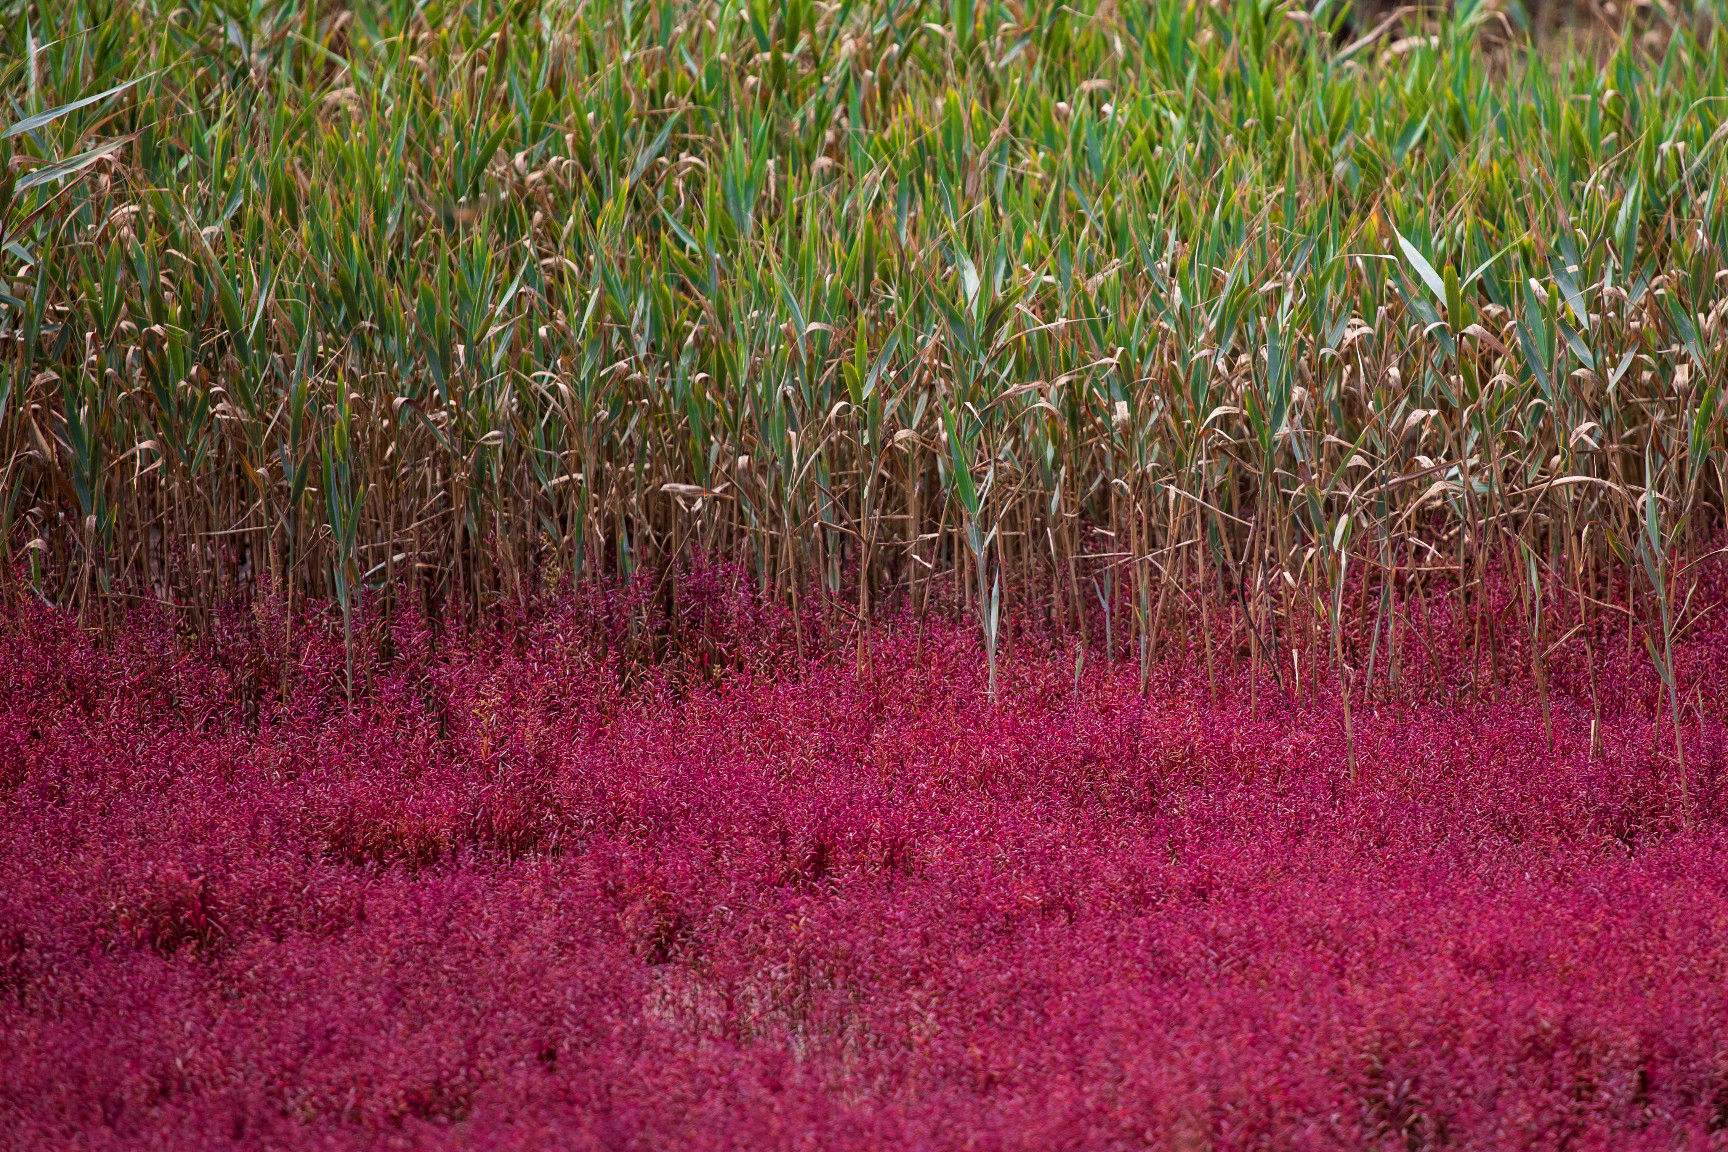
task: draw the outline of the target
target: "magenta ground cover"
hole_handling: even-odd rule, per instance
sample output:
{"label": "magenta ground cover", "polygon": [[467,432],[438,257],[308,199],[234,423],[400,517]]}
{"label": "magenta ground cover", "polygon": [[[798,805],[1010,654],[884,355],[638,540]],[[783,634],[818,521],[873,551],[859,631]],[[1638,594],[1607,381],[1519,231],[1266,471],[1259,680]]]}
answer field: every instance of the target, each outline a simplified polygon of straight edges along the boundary
{"label": "magenta ground cover", "polygon": [[1143,696],[1135,666],[1075,674],[1072,646],[1023,638],[1004,659],[1002,701],[989,707],[973,632],[887,622],[857,651],[796,663],[767,618],[734,625],[726,675],[622,665],[616,645],[576,608],[507,630],[431,639],[425,624],[401,622],[349,710],[334,640],[283,637],[280,618],[259,612],[194,645],[143,616],[96,640],[47,611],[13,607],[0,646],[0,1144],[14,1147],[941,1148],[1653,1148],[1721,1146],[1728,1116],[1728,742],[1722,720],[1728,629],[1711,616],[1681,649],[1683,778],[1657,677],[1622,635],[1598,646],[1602,753],[1591,756],[1583,655],[1570,646],[1553,660],[1553,751],[1528,677],[1446,686],[1447,660],[1411,662],[1404,702],[1356,701],[1354,781],[1332,686],[1299,704],[1225,667],[1215,701],[1196,662],[1165,659]]}

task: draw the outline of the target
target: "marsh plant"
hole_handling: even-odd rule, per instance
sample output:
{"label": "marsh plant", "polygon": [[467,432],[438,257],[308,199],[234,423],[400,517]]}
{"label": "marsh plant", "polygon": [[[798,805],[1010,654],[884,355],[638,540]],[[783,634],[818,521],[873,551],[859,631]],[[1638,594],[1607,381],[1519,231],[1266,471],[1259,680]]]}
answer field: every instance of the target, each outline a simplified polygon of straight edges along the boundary
{"label": "marsh plant", "polygon": [[[1725,45],[1712,6],[1627,5],[1557,39],[1531,40],[1518,5],[1468,1],[1371,21],[1341,3],[676,0],[609,3],[6,3],[0,7],[0,149],[0,569],[40,597],[97,619],[144,598],[174,605],[195,630],[226,597],[268,587],[290,598],[391,612],[404,594],[462,615],[572,581],[671,571],[707,555],[738,558],[771,600],[815,604],[829,634],[898,604],[973,620],[993,659],[1028,616],[1064,630],[1141,666],[1197,635],[1212,669],[1242,648],[1262,681],[1288,691],[1333,674],[1394,688],[1410,662],[1389,605],[1443,589],[1469,614],[1485,679],[1549,604],[1586,629],[1607,613],[1667,644],[1638,574],[1653,573],[1670,608],[1722,524],[1724,460]],[[1509,619],[1485,612],[1488,573],[1532,589]],[[1339,642],[1350,615],[1371,622],[1368,654]]]}

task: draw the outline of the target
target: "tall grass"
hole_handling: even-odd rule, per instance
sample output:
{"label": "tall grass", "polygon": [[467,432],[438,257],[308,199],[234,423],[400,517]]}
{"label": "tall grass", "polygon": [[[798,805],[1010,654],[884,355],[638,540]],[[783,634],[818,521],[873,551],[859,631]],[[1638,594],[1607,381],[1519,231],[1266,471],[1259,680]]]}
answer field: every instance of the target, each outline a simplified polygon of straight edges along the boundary
{"label": "tall grass", "polygon": [[[0,208],[0,569],[88,615],[141,596],[182,605],[196,625],[220,598],[258,585],[355,606],[400,592],[467,611],[572,577],[621,576],[716,552],[738,558],[772,599],[791,602],[813,589],[836,626],[889,600],[975,619],[993,659],[1009,607],[1066,625],[1145,667],[1176,638],[1215,658],[1244,645],[1267,680],[1310,684],[1322,660],[1395,680],[1402,665],[1399,603],[1434,586],[1456,596],[1495,663],[1504,640],[1480,593],[1490,571],[1514,581],[1539,680],[1545,628],[1645,623],[1658,661],[1681,628],[1687,564],[1714,540],[1724,501],[1725,47],[1712,10],[1635,7],[1610,39],[1528,45],[1519,8],[1469,1],[1371,26],[1337,4],[957,0],[269,3],[5,0],[0,6],[0,103],[10,157]],[[1348,652],[1340,621],[1354,613],[1370,652]]]}

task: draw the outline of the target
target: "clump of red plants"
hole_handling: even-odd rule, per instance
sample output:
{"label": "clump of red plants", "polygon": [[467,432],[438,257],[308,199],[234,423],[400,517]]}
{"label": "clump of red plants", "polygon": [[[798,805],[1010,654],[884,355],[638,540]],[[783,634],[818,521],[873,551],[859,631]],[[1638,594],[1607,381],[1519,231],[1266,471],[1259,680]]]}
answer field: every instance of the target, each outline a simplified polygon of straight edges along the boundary
{"label": "clump of red plants", "polygon": [[1339,676],[1274,683],[1265,666],[1172,645],[1145,669],[1027,627],[1002,656],[994,704],[975,626],[893,616],[821,646],[725,573],[686,574],[670,618],[644,634],[641,591],[591,590],[476,624],[439,624],[409,608],[361,615],[358,683],[349,686],[340,632],[265,600],[227,611],[197,640],[142,610],[93,629],[25,598],[0,613],[0,1138],[10,1147],[980,1149],[1706,1148],[1728,1144],[1728,632],[1721,573],[1707,574],[1665,675],[1626,635],[1565,636],[1542,657],[1543,676],[1477,674],[1477,629],[1444,593],[1398,605],[1414,643],[1397,690],[1357,691],[1347,723]]}

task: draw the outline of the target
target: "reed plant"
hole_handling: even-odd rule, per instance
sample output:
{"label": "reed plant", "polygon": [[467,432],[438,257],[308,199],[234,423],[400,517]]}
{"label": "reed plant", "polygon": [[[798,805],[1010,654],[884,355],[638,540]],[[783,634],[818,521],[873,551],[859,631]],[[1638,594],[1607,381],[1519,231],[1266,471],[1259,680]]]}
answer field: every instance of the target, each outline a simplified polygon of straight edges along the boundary
{"label": "reed plant", "polygon": [[[1621,619],[1666,652],[1686,591],[1666,585],[1717,541],[1722,515],[1728,53],[1713,5],[1635,4],[1562,39],[1532,40],[1518,5],[1472,0],[1370,23],[1345,4],[972,0],[621,0],[617,3],[400,0],[353,6],[310,0],[0,0],[0,572],[88,616],[143,598],[172,604],[197,628],[223,598],[256,590],[388,611],[403,593],[461,613],[585,577],[624,578],[714,554],[738,558],[770,601],[818,605],[830,625],[896,603],[977,620],[991,655],[1030,619],[1073,630],[1148,668],[1173,643],[1201,652],[1210,674],[1243,651],[1265,681],[1300,694],[1324,669],[1396,688],[1412,629],[1401,607],[1439,588],[1475,621],[1474,653],[1492,669],[1548,605],[1591,633]],[[1531,590],[1515,623],[1488,609],[1492,573]],[[1663,584],[1654,617],[1638,571]]]}

